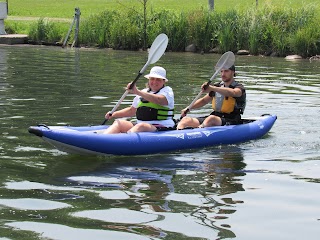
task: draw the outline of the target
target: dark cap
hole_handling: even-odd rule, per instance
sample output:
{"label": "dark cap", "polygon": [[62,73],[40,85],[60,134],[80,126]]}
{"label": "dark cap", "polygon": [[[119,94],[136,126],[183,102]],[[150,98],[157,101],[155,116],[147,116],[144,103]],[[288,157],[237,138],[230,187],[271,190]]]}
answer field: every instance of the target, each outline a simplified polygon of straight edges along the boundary
{"label": "dark cap", "polygon": [[228,69],[235,72],[235,65],[233,65]]}

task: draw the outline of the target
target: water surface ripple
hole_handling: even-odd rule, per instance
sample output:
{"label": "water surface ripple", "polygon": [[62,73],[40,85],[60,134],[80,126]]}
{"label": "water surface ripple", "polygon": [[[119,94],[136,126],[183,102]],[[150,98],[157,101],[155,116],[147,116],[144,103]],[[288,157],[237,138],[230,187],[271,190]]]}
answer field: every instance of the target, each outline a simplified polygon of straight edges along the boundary
{"label": "water surface ripple", "polygon": [[[105,113],[112,108],[124,91],[126,84],[134,79],[147,60],[147,52],[136,52],[84,49],[67,49],[33,46],[0,46],[0,182],[0,206],[1,210],[0,239],[55,239],[59,240],[80,239],[215,239],[319,239],[320,209],[319,205],[320,191],[320,147],[318,122],[320,97],[320,62],[307,60],[289,61],[279,58],[270,58],[247,56],[236,56],[237,79],[246,85],[248,97],[245,117],[258,116],[265,113],[276,114],[279,118],[268,135],[258,140],[240,144],[146,156],[110,156],[104,157],[71,155],[58,151],[27,132],[28,126],[40,123],[52,125],[82,125],[101,124]],[[167,68],[169,84],[175,91],[177,119],[180,115],[179,111],[188,105],[198,93],[203,82],[208,81],[214,72],[214,67],[220,56],[212,54],[166,53],[157,64]],[[210,105],[193,111],[189,115],[200,115],[210,112]],[[121,107],[129,105],[134,96],[127,96]],[[137,83],[141,89],[146,79],[142,78]]]}

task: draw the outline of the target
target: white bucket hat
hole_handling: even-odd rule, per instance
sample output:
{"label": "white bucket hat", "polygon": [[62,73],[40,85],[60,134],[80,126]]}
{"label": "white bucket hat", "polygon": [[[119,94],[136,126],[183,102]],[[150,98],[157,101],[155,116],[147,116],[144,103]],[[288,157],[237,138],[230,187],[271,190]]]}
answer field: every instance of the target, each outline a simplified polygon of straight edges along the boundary
{"label": "white bucket hat", "polygon": [[164,68],[157,66],[156,66],[151,69],[149,74],[145,75],[144,77],[148,79],[151,77],[163,79],[167,82],[168,80],[166,77],[166,70]]}

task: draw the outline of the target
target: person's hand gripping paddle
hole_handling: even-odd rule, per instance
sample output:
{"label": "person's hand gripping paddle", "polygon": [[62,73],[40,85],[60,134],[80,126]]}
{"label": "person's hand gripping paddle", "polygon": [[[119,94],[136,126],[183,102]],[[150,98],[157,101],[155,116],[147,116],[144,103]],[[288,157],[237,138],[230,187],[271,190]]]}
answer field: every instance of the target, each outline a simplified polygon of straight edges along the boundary
{"label": "person's hand gripping paddle", "polygon": [[[227,51],[229,52],[224,53],[221,57],[217,63],[215,67],[216,71],[204,87],[205,90],[222,69],[228,69],[233,65],[234,65],[235,60],[235,56],[232,51]],[[203,92],[203,90],[201,90],[201,91],[186,109],[179,119],[181,119],[186,116],[196,101],[199,99]]]}
{"label": "person's hand gripping paddle", "polygon": [[[130,89],[132,89],[134,85],[140,77],[145,71],[149,65],[154,63],[158,61],[164,53],[167,47],[168,42],[168,38],[167,35],[162,33],[158,35],[152,44],[151,48],[150,48],[148,56],[148,59],[146,63],[140,71],[135,79],[131,84],[129,88]],[[128,94],[129,92],[127,89],[114,107],[109,113],[110,116],[115,112],[121,103]],[[108,119],[105,119],[103,123],[101,124],[103,125],[106,123]]]}

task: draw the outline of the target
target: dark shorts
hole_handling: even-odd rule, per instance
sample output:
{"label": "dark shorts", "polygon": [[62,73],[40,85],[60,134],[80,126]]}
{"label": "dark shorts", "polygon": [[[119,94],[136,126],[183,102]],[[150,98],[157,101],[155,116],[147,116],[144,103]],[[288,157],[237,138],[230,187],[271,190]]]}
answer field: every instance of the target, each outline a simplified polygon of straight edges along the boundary
{"label": "dark shorts", "polygon": [[[234,118],[227,118],[224,116],[219,116],[216,114],[210,114],[213,115],[220,117],[222,122],[222,126],[229,125],[236,125],[241,124],[241,117],[242,116],[238,115]],[[210,115],[207,116],[195,118],[199,121],[200,124],[202,124],[207,117],[210,116]]]}
{"label": "dark shorts", "polygon": [[164,131],[175,130],[176,129],[174,125],[174,127],[166,127],[160,124],[151,124],[157,128],[157,131]]}

